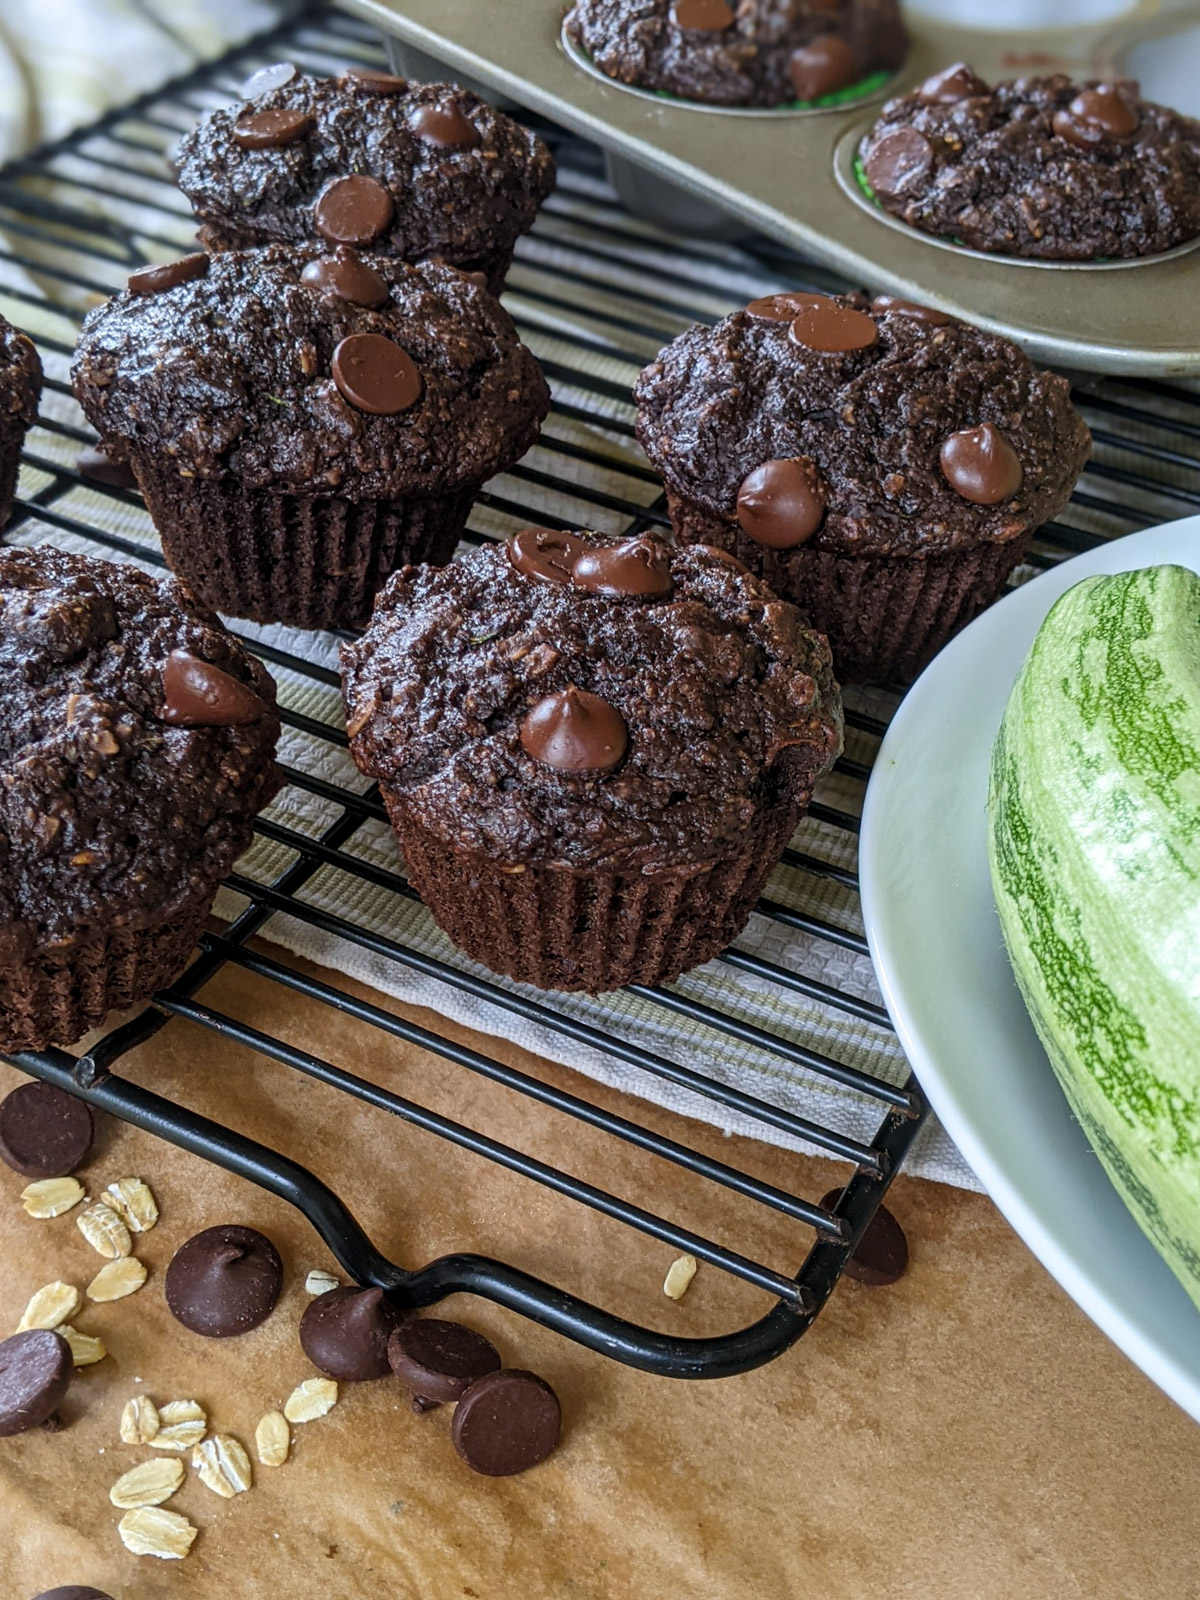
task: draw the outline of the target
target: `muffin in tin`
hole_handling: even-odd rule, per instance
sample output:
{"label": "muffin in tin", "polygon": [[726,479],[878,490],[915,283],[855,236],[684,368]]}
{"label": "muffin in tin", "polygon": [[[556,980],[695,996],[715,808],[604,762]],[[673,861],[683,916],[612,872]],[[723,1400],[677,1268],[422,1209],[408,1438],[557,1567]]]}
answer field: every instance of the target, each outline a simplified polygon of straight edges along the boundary
{"label": "muffin in tin", "polygon": [[471,92],[451,84],[419,84],[365,69],[349,69],[339,78],[312,79],[285,63],[258,77],[269,86],[240,105],[211,112],[181,141],[174,158],[179,184],[201,221],[200,241],[208,251],[283,243],[328,247],[344,244],[411,261],[439,258],[466,271],[482,271],[494,293],[500,293],[517,239],[529,229],[555,182],[554,160],[542,139]]}
{"label": "muffin in tin", "polygon": [[20,455],[26,434],[36,415],[42,384],[42,369],[40,359],[32,341],[0,316],[0,529],[6,525],[11,515],[19,469]]}
{"label": "muffin in tin", "polygon": [[1063,507],[1090,452],[1090,434],[1071,402],[1068,380],[1036,368],[1013,343],[924,307],[892,298],[831,297],[795,291],[759,299],[711,327],[693,327],[668,345],[637,380],[638,438],[665,483],[674,534],[682,542],[720,546],[739,557],[829,639],[841,681],[891,681],[909,678],[961,627],[1000,593],[1037,527]]}
{"label": "muffin in tin", "polygon": [[0,549],[0,692],[6,705],[0,760],[0,1049],[11,1051],[72,1043],[114,1009],[125,1009],[174,980],[186,964],[223,876],[250,842],[254,817],[279,788],[273,756],[279,729],[273,681],[262,666],[175,580],[45,547]]}
{"label": "muffin in tin", "polygon": [[860,171],[878,204],[916,229],[982,251],[1049,261],[1084,261],[1137,258],[1165,251],[1200,236],[1200,122],[1141,99],[1136,82],[1075,82],[1062,75],[1023,78],[990,86],[960,62],[886,105],[860,147]]}
{"label": "muffin in tin", "polygon": [[223,613],[311,628],[365,623],[375,593],[393,569],[413,561],[449,560],[482,482],[513,465],[534,441],[550,403],[544,376],[497,300],[480,283],[449,266],[359,255],[347,246],[327,251],[275,246],[258,251],[200,254],[134,274],[128,290],[87,316],[73,369],[76,394],[110,454],[129,458],[159,532],[167,560],[207,604]]}
{"label": "muffin in tin", "polygon": [[399,572],[379,598],[372,624],[360,642],[343,650],[344,689],[352,754],[363,772],[379,783],[412,879],[438,923],[469,955],[499,973],[543,988],[598,992],[631,982],[662,983],[718,954],[742,929],[823,773],[841,750],[842,710],[826,643],[736,561],[718,549],[675,549],[649,534],[624,540],[530,528],[438,571],[427,567]]}
{"label": "muffin in tin", "polygon": [[576,0],[565,22],[569,33],[600,70],[622,83],[712,105],[735,107],[770,107],[794,103],[836,103],[877,75],[898,70],[906,56],[908,40],[896,0],[742,0],[729,5],[725,0]]}

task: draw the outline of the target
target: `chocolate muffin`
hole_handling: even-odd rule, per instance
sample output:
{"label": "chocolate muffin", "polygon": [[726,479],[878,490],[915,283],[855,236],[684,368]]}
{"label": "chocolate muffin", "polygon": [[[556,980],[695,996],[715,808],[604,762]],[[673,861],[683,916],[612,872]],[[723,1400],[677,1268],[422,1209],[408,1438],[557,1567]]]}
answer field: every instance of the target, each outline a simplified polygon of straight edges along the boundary
{"label": "chocolate muffin", "polygon": [[627,983],[661,983],[715,956],[740,932],[824,770],[841,750],[841,707],[825,642],[741,566],[719,550],[673,549],[651,536],[619,540],[533,528],[437,571],[426,567],[398,572],[382,595],[363,640],[343,650],[344,689],[352,753],[363,773],[378,781],[413,881],[436,920],[470,956],[500,973],[545,988],[599,992]]}
{"label": "chocolate muffin", "polygon": [[114,1009],[127,1008],[174,980],[186,964],[223,875],[249,844],[254,816],[279,787],[272,756],[279,729],[272,678],[178,582],[54,549],[0,548],[0,694],[7,709],[0,738],[0,1050],[11,1051],[72,1043]]}
{"label": "chocolate muffin", "polygon": [[961,63],[933,77],[910,94],[890,101],[860,147],[861,171],[881,206],[916,229],[983,251],[1055,261],[1137,258],[1168,250],[1200,235],[1200,122],[1140,99],[1136,83],[1074,82],[1062,75],[1025,78],[989,86]]}
{"label": "chocolate muffin", "polygon": [[87,316],[73,369],[76,394],[110,454],[129,457],[173,568],[213,609],[263,622],[284,621],[303,628],[365,624],[374,594],[393,569],[408,562],[449,560],[482,483],[515,463],[533,442],[550,403],[545,379],[499,303],[478,282],[443,264],[409,265],[390,257],[361,257],[350,248],[273,248],[203,255],[133,274],[128,290]]}
{"label": "chocolate muffin", "polygon": [[19,468],[20,455],[25,436],[35,417],[42,387],[42,369],[40,359],[31,340],[0,316],[0,529],[7,523],[11,515]]}
{"label": "chocolate muffin", "polygon": [[326,248],[342,243],[414,262],[439,257],[463,270],[483,271],[493,292],[500,293],[517,238],[528,231],[556,179],[553,159],[543,140],[469,91],[450,84],[417,84],[364,69],[349,69],[340,78],[312,79],[281,63],[248,102],[210,113],[181,141],[175,158],[179,184],[201,221],[201,241],[209,251],[282,243]]}
{"label": "chocolate muffin", "polygon": [[743,0],[730,4],[723,0],[576,0],[565,22],[569,33],[599,69],[620,82],[714,105],[742,107],[837,103],[879,85],[869,80],[900,68],[909,43],[896,0]]}
{"label": "chocolate muffin", "polygon": [[961,627],[1000,593],[1037,527],[1062,508],[1090,451],[1090,435],[1070,402],[1068,380],[1035,368],[1015,344],[926,308],[882,295],[867,310],[863,299],[790,292],[758,300],[711,327],[693,327],[671,343],[637,380],[638,438],[665,482],[673,528],[679,541],[719,546],[735,554],[829,639],[841,681],[895,681],[911,676]]}

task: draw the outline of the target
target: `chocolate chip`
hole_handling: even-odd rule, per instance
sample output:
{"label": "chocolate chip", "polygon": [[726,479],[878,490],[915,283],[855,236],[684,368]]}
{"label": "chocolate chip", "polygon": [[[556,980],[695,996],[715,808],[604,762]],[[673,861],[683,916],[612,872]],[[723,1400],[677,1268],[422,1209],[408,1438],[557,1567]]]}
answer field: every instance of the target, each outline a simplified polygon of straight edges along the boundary
{"label": "chocolate chip", "polygon": [[789,336],[793,342],[806,348],[825,353],[842,353],[869,347],[878,340],[878,328],[869,315],[825,296],[814,294],[796,295],[803,302],[790,327]]}
{"label": "chocolate chip", "polygon": [[666,547],[656,539],[643,535],[615,544],[597,547],[585,547],[576,560],[571,576],[572,585],[585,591],[615,598],[664,598],[674,591]]}
{"label": "chocolate chip", "polygon": [[167,1305],[177,1320],[191,1330],[207,1337],[222,1338],[239,1335],[261,1324],[275,1307],[282,1285],[282,1264],[273,1243],[257,1230],[238,1225],[217,1225],[195,1235],[176,1251],[164,1275]]}
{"label": "chocolate chip", "polygon": [[409,409],[423,393],[423,381],[420,371],[405,350],[386,336],[373,333],[352,334],[342,340],[334,350],[331,367],[333,377],[338,389],[345,399],[358,410],[375,415],[393,415]]}
{"label": "chocolate chip", "polygon": [[906,299],[886,294],[882,294],[875,297],[871,305],[871,313],[880,314],[890,313],[903,316],[933,326],[949,325],[955,320],[948,314]]}
{"label": "chocolate chip", "polygon": [[516,1369],[491,1372],[471,1385],[455,1409],[451,1431],[454,1448],[472,1470],[490,1476],[511,1475],[534,1466],[547,1457],[557,1444],[561,1428],[561,1408],[556,1394],[548,1384],[531,1372]]}
{"label": "chocolate chip", "polygon": [[85,1163],[91,1152],[94,1135],[93,1115],[87,1104],[68,1092],[46,1083],[32,1082],[19,1085],[0,1102],[0,1158],[13,1170],[32,1179],[67,1176]]}
{"label": "chocolate chip", "polygon": [[424,1402],[445,1403],[460,1400],[472,1383],[501,1366],[500,1354],[487,1339],[473,1330],[454,1322],[431,1318],[415,1318],[403,1323],[392,1335],[387,1349],[392,1370],[403,1385]]}
{"label": "chocolate chip", "polygon": [[128,461],[116,460],[108,455],[101,445],[83,449],[76,458],[75,465],[77,471],[83,476],[112,488],[137,489],[137,481]]}
{"label": "chocolate chip", "polygon": [[628,742],[627,728],[621,713],[608,702],[596,695],[569,685],[566,689],[537,701],[525,718],[519,731],[520,744],[533,759],[557,770],[568,772],[599,772],[614,768],[625,753]]}
{"label": "chocolate chip", "polygon": [[681,29],[692,31],[716,32],[726,30],[735,20],[734,10],[723,0],[674,0],[669,13],[671,22]]}
{"label": "chocolate chip", "polygon": [[154,294],[171,289],[206,275],[209,269],[209,257],[207,253],[195,252],[172,262],[144,267],[133,272],[126,282],[130,292],[140,295]]}
{"label": "chocolate chip", "polygon": [[333,255],[321,257],[309,262],[302,270],[301,281],[318,292],[331,293],[351,303],[376,310],[388,300],[390,292],[388,283],[349,246],[339,246]]}
{"label": "chocolate chip", "polygon": [[916,91],[917,97],[923,104],[946,104],[990,93],[989,86],[966,63],[960,62],[948,67],[924,81]]}
{"label": "chocolate chip", "polygon": [[336,179],[329,183],[316,201],[313,214],[315,227],[320,234],[332,243],[365,246],[373,241],[389,227],[394,214],[393,200],[387,189],[374,178],[360,173]]}
{"label": "chocolate chip", "polygon": [[181,649],[170,652],[163,671],[164,702],[158,714],[160,720],[175,726],[190,727],[210,726],[221,727],[243,726],[259,721],[265,713],[264,704],[255,691],[218,667]]}
{"label": "chocolate chip", "polygon": [[302,137],[314,126],[314,119],[310,112],[281,108],[267,110],[239,118],[232,129],[232,137],[237,144],[248,149],[266,149],[289,145]]}
{"label": "chocolate chip", "polygon": [[744,532],[759,545],[774,549],[791,549],[807,541],[820,527],[826,508],[826,488],[816,464],[807,457],[771,460],[754,469],[743,481],[739,490],[737,505],[738,521]]}
{"label": "chocolate chip", "polygon": [[301,1319],[298,1335],[305,1354],[320,1371],[340,1381],[359,1382],[386,1376],[389,1371],[389,1339],[400,1324],[401,1314],[378,1288],[338,1287],[310,1301]]}
{"label": "chocolate chip", "polygon": [[409,119],[409,126],[416,135],[427,142],[446,148],[468,148],[478,146],[482,140],[479,131],[458,106],[451,103],[443,106],[428,106],[417,108]]}
{"label": "chocolate chip", "polygon": [[746,307],[746,313],[757,319],[775,322],[790,322],[809,305],[814,296],[805,291],[786,291],[773,295],[754,299]]}
{"label": "chocolate chip", "polygon": [[241,88],[240,94],[243,99],[250,99],[285,86],[299,76],[299,69],[295,64],[288,62],[281,62],[265,66],[257,70],[246,79]]}
{"label": "chocolate chip", "polygon": [[863,75],[860,62],[852,47],[840,36],[831,34],[817,37],[808,44],[793,51],[788,62],[788,74],[798,99],[812,101],[842,89],[857,81]]}
{"label": "chocolate chip", "polygon": [[929,140],[916,128],[897,128],[887,133],[874,143],[864,161],[864,170],[869,183],[877,194],[888,196],[900,195],[904,190],[920,184],[933,169],[934,149]]}
{"label": "chocolate chip", "polygon": [[741,573],[749,575],[749,568],[739,559],[730,552],[718,546],[703,544],[698,544],[689,547],[722,564],[733,568]]}
{"label": "chocolate chip", "polygon": [[535,527],[521,530],[507,541],[507,552],[512,566],[524,576],[547,582],[565,583],[569,581],[576,561],[585,546],[582,540],[567,532]]}
{"label": "chocolate chip", "polygon": [[339,82],[348,88],[356,89],[369,94],[386,96],[401,93],[409,87],[406,79],[367,66],[347,66],[340,76]]}
{"label": "chocolate chip", "polygon": [[0,1343],[0,1436],[10,1436],[39,1426],[55,1413],[66,1395],[74,1371],[70,1347],[60,1334],[45,1330],[34,1330],[16,1334]]}
{"label": "chocolate chip", "polygon": [[1076,147],[1086,149],[1128,137],[1138,128],[1140,119],[1137,111],[1113,86],[1101,86],[1095,89],[1084,90],[1072,100],[1066,109],[1056,112],[1052,120],[1053,132]]}
{"label": "chocolate chip", "polygon": [[942,472],[948,483],[963,498],[978,505],[994,505],[1012,496],[1020,489],[1023,479],[1023,470],[1019,457],[1003,435],[989,422],[956,432],[944,439],[939,456]]}
{"label": "chocolate chip", "polygon": [[[908,1265],[908,1245],[903,1229],[893,1214],[885,1206],[880,1205],[843,1269],[845,1276],[868,1286],[877,1287],[890,1285],[902,1277]],[[823,1208],[834,1209],[843,1191],[836,1189],[825,1194],[819,1203]]]}
{"label": "chocolate chip", "polygon": [[86,1586],[70,1585],[43,1592],[33,1600],[111,1600],[111,1596],[94,1588]]}

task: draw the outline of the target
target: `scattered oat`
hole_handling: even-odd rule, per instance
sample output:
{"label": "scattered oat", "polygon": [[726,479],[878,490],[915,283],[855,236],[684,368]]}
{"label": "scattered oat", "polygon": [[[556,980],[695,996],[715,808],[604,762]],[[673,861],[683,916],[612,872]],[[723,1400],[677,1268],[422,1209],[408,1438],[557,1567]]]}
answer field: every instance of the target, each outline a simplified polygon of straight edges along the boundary
{"label": "scattered oat", "polygon": [[128,1401],[121,1414],[119,1429],[121,1441],[132,1444],[150,1444],[160,1430],[160,1415],[152,1400],[147,1396],[137,1396]]}
{"label": "scattered oat", "polygon": [[192,1456],[192,1464],[205,1486],[223,1498],[229,1499],[251,1488],[252,1472],[249,1456],[240,1442],[231,1436],[215,1434],[195,1446]]}
{"label": "scattered oat", "polygon": [[289,1397],[284,1406],[284,1416],[287,1421],[294,1424],[315,1420],[327,1414],[338,1399],[338,1384],[327,1378],[311,1378],[299,1384]]}
{"label": "scattered oat", "polygon": [[34,1294],[27,1306],[16,1331],[22,1332],[34,1329],[55,1330],[79,1310],[81,1299],[78,1289],[73,1285],[58,1280],[45,1286]]}
{"label": "scattered oat", "polygon": [[98,1253],[110,1260],[128,1256],[132,1250],[132,1241],[129,1231],[117,1213],[103,1202],[94,1202],[77,1218],[77,1225],[86,1239]]}
{"label": "scattered oat", "polygon": [[207,1416],[200,1404],[190,1400],[168,1402],[158,1410],[160,1425],[159,1430],[150,1442],[153,1448],[162,1449],[184,1453],[194,1448],[202,1439],[207,1431]]}
{"label": "scattered oat", "polygon": [[64,1214],[85,1198],[85,1189],[74,1177],[59,1177],[36,1181],[28,1185],[22,1192],[21,1197],[24,1209],[29,1216],[38,1219],[50,1219]]}
{"label": "scattered oat", "polygon": [[109,1302],[123,1298],[135,1292],[146,1282],[147,1270],[144,1264],[131,1256],[114,1259],[101,1268],[87,1288],[86,1293],[89,1299],[96,1302]]}
{"label": "scattered oat", "polygon": [[185,1517],[173,1512],[154,1507],[144,1507],[127,1512],[118,1525],[118,1531],[125,1547],[136,1555],[145,1555],[174,1560],[182,1559],[187,1555],[198,1531]]}
{"label": "scattered oat", "polygon": [[663,1286],[663,1293],[673,1300],[680,1300],[687,1291],[698,1269],[698,1263],[696,1257],[686,1252],[675,1259],[668,1270]]}
{"label": "scattered oat", "polygon": [[151,1189],[141,1178],[129,1177],[114,1181],[104,1190],[103,1200],[119,1217],[131,1233],[139,1234],[150,1231],[159,1220],[159,1210]]}
{"label": "scattered oat", "polygon": [[113,1505],[124,1510],[160,1505],[167,1500],[180,1488],[186,1475],[183,1462],[168,1458],[153,1458],[139,1464],[122,1475],[110,1488],[109,1497]]}
{"label": "scattered oat", "polygon": [[321,1269],[314,1269],[307,1274],[304,1287],[307,1293],[312,1296],[318,1296],[340,1287],[340,1280],[333,1275]]}
{"label": "scattered oat", "polygon": [[81,1333],[69,1324],[64,1323],[57,1330],[66,1340],[70,1347],[74,1366],[78,1368],[95,1364],[104,1359],[108,1352],[102,1340],[98,1337]]}
{"label": "scattered oat", "polygon": [[264,1415],[257,1426],[255,1436],[258,1459],[265,1466],[280,1466],[286,1462],[290,1446],[290,1430],[288,1422],[282,1412],[275,1410]]}

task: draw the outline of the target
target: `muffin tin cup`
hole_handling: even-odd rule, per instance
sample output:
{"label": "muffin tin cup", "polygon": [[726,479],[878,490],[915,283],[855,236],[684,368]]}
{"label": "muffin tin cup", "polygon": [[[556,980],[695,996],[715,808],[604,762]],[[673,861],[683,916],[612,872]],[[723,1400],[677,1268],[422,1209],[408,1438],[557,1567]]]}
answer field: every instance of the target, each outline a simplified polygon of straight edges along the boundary
{"label": "muffin tin cup", "polygon": [[668,505],[675,537],[682,543],[714,544],[732,553],[782,597],[797,606],[811,627],[828,637],[839,682],[901,683],[914,677],[951,638],[1001,595],[1011,574],[1027,553],[1032,534],[1001,544],[989,543],[959,551],[921,556],[859,556],[826,551],[805,544],[791,550],[766,549],[748,538],[739,527],[668,490]]}
{"label": "muffin tin cup", "polygon": [[293,495],[248,487],[231,478],[190,479],[135,453],[131,462],[162,542],[164,555],[173,572],[187,583],[197,597],[216,611],[262,623],[280,622],[305,629],[363,626],[369,618],[375,594],[395,568],[411,563],[445,564],[452,557],[478,490],[476,485],[437,497],[358,501],[331,497]]}

